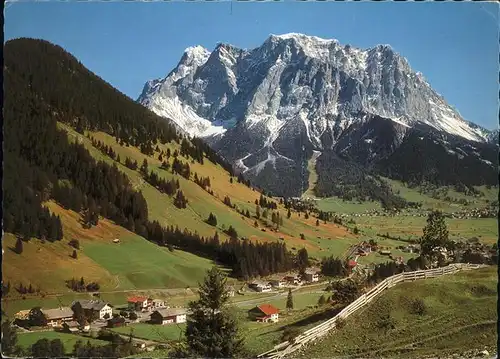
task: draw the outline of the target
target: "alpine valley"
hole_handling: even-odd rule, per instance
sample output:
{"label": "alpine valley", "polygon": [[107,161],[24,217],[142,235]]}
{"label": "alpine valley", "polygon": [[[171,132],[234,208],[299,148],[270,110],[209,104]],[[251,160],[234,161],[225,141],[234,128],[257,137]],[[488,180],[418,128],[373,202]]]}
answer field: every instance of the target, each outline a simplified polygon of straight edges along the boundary
{"label": "alpine valley", "polygon": [[[425,181],[438,185],[492,185],[497,183],[498,134],[467,121],[434,90],[421,73],[413,71],[407,60],[386,44],[363,50],[336,41],[294,33],[268,37],[260,47],[248,50],[221,43],[211,52],[200,46],[187,48],[177,66],[165,78],[147,81],[138,101],[159,115],[169,119],[188,135],[203,138],[222,156],[254,183],[278,196],[300,196],[310,187],[308,161],[313,160],[318,177],[314,190],[317,196],[365,197],[363,187],[372,187],[387,191],[378,179],[380,175],[409,183],[421,183]],[[372,189],[369,196],[379,199]]]}

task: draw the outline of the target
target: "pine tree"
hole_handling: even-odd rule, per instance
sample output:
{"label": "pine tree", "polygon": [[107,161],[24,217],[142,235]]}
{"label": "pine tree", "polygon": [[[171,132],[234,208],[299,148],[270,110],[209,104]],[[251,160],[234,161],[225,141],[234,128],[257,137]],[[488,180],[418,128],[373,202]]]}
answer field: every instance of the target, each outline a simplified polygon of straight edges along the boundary
{"label": "pine tree", "polygon": [[148,164],[147,159],[144,159],[143,163],[140,169],[140,170],[143,175],[147,175],[148,173]]}
{"label": "pine tree", "polygon": [[290,287],[289,289],[286,304],[286,309],[288,310],[292,310],[294,306],[293,302],[292,291]]}
{"label": "pine tree", "polygon": [[259,219],[260,219],[260,214],[261,216],[260,211],[260,207],[257,203],[256,208],[256,218]]}
{"label": "pine tree", "polygon": [[211,212],[209,215],[208,220],[207,218],[207,223],[213,226],[217,226],[217,219],[215,215]]}
{"label": "pine tree", "polygon": [[16,329],[10,321],[3,321],[1,328],[1,348],[2,354],[8,357],[13,356],[20,350],[17,346],[17,336]]}
{"label": "pine tree", "polygon": [[434,211],[428,214],[427,223],[423,230],[423,235],[420,239],[421,250],[422,256],[426,257],[431,260],[435,258],[439,251],[439,248],[443,247],[447,247],[449,244],[449,240],[448,235],[449,235],[443,214],[439,211]]}
{"label": "pine tree", "polygon": [[288,209],[287,216],[288,219],[292,218],[291,217],[291,213],[290,209]]}
{"label": "pine tree", "polygon": [[243,348],[243,339],[240,334],[237,321],[233,314],[229,310],[228,306],[229,302],[229,296],[226,285],[226,279],[221,271],[214,266],[207,274],[204,281],[200,286],[199,291],[199,300],[189,304],[189,308],[191,312],[188,316],[185,334],[186,340],[189,347],[190,355],[184,355],[208,358],[227,358],[236,357],[242,354]]}
{"label": "pine tree", "polygon": [[72,257],[73,259],[77,259],[77,251],[75,250],[73,250]]}
{"label": "pine tree", "polygon": [[325,304],[326,304],[326,299],[324,295],[321,295],[318,301],[318,305],[321,306]]}
{"label": "pine tree", "polygon": [[319,219],[317,219],[316,222],[316,226],[319,226],[320,222],[319,224]]}
{"label": "pine tree", "polygon": [[18,237],[16,241],[15,250],[16,253],[18,254],[22,254],[23,252],[23,241]]}

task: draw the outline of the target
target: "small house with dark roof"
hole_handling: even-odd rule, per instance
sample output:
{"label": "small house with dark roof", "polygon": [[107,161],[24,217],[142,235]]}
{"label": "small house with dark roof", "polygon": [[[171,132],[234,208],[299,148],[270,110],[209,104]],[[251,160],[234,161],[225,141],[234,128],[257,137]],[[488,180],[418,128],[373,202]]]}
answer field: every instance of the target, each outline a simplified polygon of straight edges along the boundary
{"label": "small house with dark roof", "polygon": [[119,317],[114,317],[108,320],[107,321],[107,327],[110,328],[120,327],[125,325],[125,320],[123,317],[117,316]]}
{"label": "small house with dark roof", "polygon": [[279,310],[275,307],[269,304],[263,304],[253,308],[248,311],[248,315],[250,319],[259,322],[277,322],[279,318]]}
{"label": "small house with dark roof", "polygon": [[72,321],[64,322],[62,326],[63,330],[70,333],[74,333],[79,331],[80,330],[80,326],[78,322],[73,320]]}
{"label": "small house with dark roof", "polygon": [[318,282],[319,280],[319,270],[315,268],[306,269],[306,270],[304,274],[304,279],[308,282]]}
{"label": "small house with dark roof", "polygon": [[186,323],[186,317],[187,313],[186,309],[182,308],[169,308],[167,309],[162,309],[154,311],[150,316],[150,322],[153,324],[158,324],[162,325],[174,323]]}

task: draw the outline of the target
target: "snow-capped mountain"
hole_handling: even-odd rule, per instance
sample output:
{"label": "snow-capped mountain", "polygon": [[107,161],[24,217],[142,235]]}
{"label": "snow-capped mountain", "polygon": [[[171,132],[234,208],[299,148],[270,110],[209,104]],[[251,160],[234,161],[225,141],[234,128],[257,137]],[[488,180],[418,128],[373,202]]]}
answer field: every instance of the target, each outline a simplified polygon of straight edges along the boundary
{"label": "snow-capped mountain", "polygon": [[[488,142],[489,131],[467,121],[436,92],[431,87],[421,74],[413,71],[406,59],[398,54],[387,44],[368,49],[358,49],[332,40],[292,33],[283,35],[272,35],[259,47],[248,50],[221,43],[211,52],[199,46],[186,49],[177,67],[164,78],[147,82],[138,101],[158,114],[172,120],[189,135],[206,138],[210,144],[229,160],[260,184],[264,182],[273,192],[287,186],[290,176],[298,176],[300,183],[293,184],[295,194],[307,188],[307,174],[306,163],[314,151],[334,151],[347,153],[360,140],[366,148],[355,156],[377,161],[394,152],[404,141],[408,133],[416,129],[441,133],[476,143]],[[368,130],[378,132],[377,139],[370,137]],[[383,132],[376,126],[381,126],[387,130]],[[272,179],[268,179],[270,172],[274,174]]]}

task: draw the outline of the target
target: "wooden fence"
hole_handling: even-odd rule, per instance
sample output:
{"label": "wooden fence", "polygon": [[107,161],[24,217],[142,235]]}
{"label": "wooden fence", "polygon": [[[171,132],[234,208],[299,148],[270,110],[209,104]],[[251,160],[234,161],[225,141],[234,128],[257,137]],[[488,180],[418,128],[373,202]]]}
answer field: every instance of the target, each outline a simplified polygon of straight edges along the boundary
{"label": "wooden fence", "polygon": [[471,270],[487,266],[485,265],[466,264],[460,263],[456,263],[440,268],[407,272],[388,277],[346,307],[334,317],[304,332],[290,341],[286,341],[277,345],[271,350],[257,356],[260,358],[267,358],[272,359],[283,358],[299,349],[309,342],[314,341],[324,336],[331,330],[335,328],[338,320],[346,318],[372,301],[386,289],[392,287],[398,283],[403,282],[412,281],[420,279],[433,278],[466,270]]}

